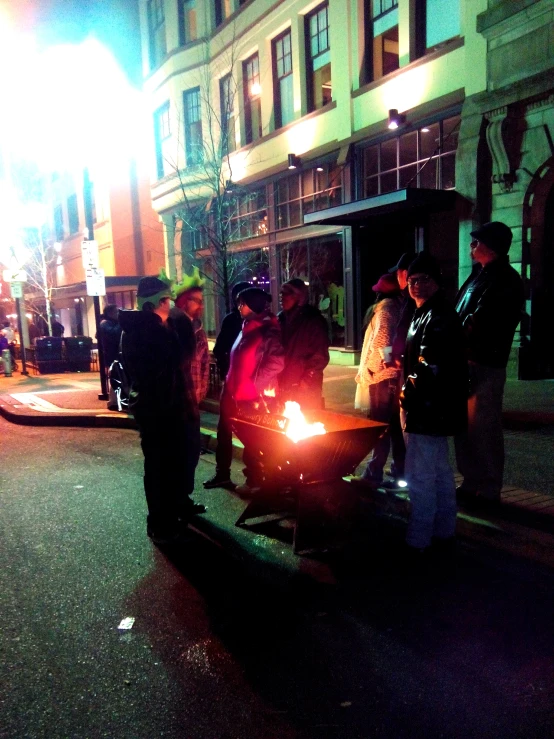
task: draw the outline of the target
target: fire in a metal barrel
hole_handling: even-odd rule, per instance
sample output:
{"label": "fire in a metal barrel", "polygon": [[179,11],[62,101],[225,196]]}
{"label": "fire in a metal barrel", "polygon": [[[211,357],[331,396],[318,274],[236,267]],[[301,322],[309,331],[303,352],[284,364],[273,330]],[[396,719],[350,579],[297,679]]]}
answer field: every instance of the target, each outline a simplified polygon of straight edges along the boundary
{"label": "fire in a metal barrel", "polygon": [[344,504],[351,507],[353,493],[350,486],[341,479],[352,473],[361,461],[371,450],[386,428],[385,424],[327,411],[302,412],[298,404],[288,401],[282,414],[268,413],[237,414],[232,420],[233,429],[251,456],[258,460],[264,479],[261,489],[238,519],[237,525],[268,516],[292,517],[295,521],[294,551],[299,553],[328,547],[332,529],[336,529],[338,513]]}

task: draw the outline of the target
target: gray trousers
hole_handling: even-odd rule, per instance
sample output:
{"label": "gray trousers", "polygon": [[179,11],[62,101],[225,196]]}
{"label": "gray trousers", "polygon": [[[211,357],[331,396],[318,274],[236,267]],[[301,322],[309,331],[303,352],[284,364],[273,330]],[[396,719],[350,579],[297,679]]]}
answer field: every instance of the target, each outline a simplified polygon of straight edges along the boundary
{"label": "gray trousers", "polygon": [[503,483],[504,461],[504,442],[502,426],[502,406],[504,389],[506,378],[506,370],[502,368],[492,368],[470,362],[470,375],[472,394],[468,400],[468,425],[467,432],[456,437],[455,444],[457,467],[464,478],[462,486],[464,490],[481,494],[484,498],[498,499]]}

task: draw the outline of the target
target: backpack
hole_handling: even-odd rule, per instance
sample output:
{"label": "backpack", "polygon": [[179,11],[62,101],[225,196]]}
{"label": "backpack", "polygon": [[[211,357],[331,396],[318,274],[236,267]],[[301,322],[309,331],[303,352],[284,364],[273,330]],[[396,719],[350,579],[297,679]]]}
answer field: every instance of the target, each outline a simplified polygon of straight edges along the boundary
{"label": "backpack", "polygon": [[129,398],[131,386],[131,382],[126,371],[123,363],[122,350],[122,334],[120,340],[118,357],[112,363],[109,369],[108,374],[110,385],[116,397],[117,405],[119,411],[127,411],[129,406]]}

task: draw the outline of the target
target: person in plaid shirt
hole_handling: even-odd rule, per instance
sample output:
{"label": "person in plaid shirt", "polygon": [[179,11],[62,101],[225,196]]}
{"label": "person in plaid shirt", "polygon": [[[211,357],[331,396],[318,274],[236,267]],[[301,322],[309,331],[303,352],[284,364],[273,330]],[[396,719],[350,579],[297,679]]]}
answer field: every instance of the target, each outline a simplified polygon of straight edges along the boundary
{"label": "person in plaid shirt", "polygon": [[194,268],[192,276],[184,275],[182,282],[174,286],[175,304],[176,308],[186,314],[191,321],[195,335],[196,349],[191,361],[191,373],[198,403],[206,397],[209,383],[209,350],[207,338],[201,319],[204,307],[203,285],[204,281],[199,274],[198,268]]}

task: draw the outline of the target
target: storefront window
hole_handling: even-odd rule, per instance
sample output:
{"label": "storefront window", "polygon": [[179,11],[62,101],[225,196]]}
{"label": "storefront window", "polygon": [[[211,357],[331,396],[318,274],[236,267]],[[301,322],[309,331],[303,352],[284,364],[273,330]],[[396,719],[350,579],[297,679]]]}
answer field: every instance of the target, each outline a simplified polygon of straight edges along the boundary
{"label": "storefront window", "polygon": [[301,173],[291,175],[277,182],[275,187],[276,199],[276,230],[287,228],[302,224],[304,214],[328,208],[342,203],[342,169],[334,164],[325,164],[320,167],[306,170]]}
{"label": "storefront window", "polygon": [[334,236],[293,242],[280,247],[281,283],[293,278],[301,278],[309,287],[310,303],[318,307],[327,321],[331,346],[344,346],[345,336],[345,312],[343,270],[342,240]]}
{"label": "storefront window", "polygon": [[460,116],[455,116],[387,140],[363,150],[363,178],[364,186],[363,197],[370,197],[403,188],[412,187],[435,189],[453,189],[455,185],[455,156],[457,147]]}

